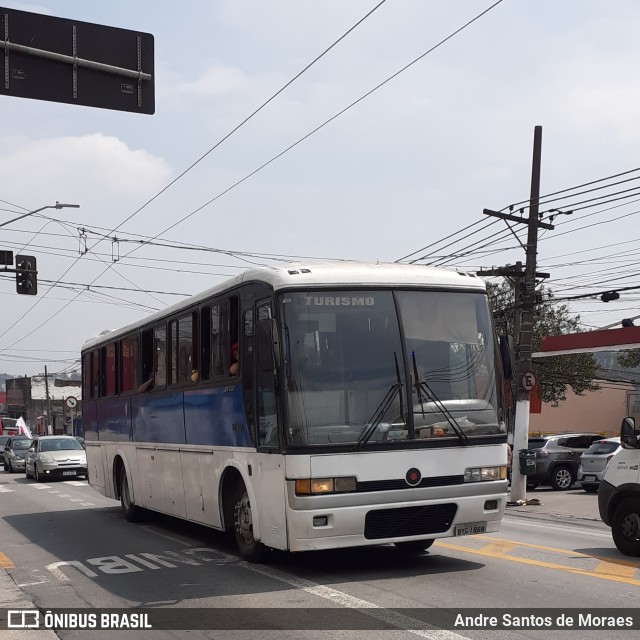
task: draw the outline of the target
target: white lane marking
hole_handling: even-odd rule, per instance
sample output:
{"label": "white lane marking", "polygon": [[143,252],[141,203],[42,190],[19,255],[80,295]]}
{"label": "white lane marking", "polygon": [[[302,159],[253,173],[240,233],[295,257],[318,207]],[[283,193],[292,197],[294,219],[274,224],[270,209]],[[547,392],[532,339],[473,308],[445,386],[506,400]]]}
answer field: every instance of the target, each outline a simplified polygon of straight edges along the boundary
{"label": "white lane marking", "polygon": [[62,566],[70,566],[74,567],[89,577],[94,578],[99,575],[86,567],[79,561],[62,561],[47,565],[45,568],[49,570],[59,581],[66,583],[70,582],[69,578],[58,568]]}
{"label": "white lane marking", "polygon": [[280,581],[303,591],[320,597],[347,608],[363,610],[361,614],[366,615],[391,625],[414,635],[431,640],[467,640],[467,637],[452,631],[436,628],[420,620],[393,610],[387,609],[375,604],[330,587],[319,585],[308,580],[291,575],[273,568],[265,568],[243,561],[239,561],[239,566],[249,570]]}
{"label": "white lane marking", "polygon": [[82,502],[81,505],[82,506],[86,507],[91,506],[95,506],[94,503],[88,502]]}
{"label": "white lane marking", "polygon": [[53,488],[49,485],[43,484],[30,484],[29,486],[35,489],[39,489],[37,490],[44,489],[49,489]]}
{"label": "white lane marking", "polygon": [[[236,561],[238,566],[284,583],[295,588],[325,599],[347,608],[358,609],[367,609],[361,613],[369,616],[417,636],[431,640],[468,640],[468,638],[452,631],[435,628],[425,622],[359,598],[333,588],[317,584],[311,581],[297,577],[271,567],[267,568],[240,560],[234,556],[215,550],[222,558],[230,562]],[[177,537],[169,536],[150,526],[145,526],[146,530],[159,536],[186,546],[191,543]]]}
{"label": "white lane marking", "polygon": [[53,489],[52,490],[48,492],[51,494],[59,494],[60,492],[59,490]]}
{"label": "white lane marking", "polygon": [[87,482],[79,481],[76,480],[72,481],[64,481],[65,484],[73,485],[74,486],[88,486]]}
{"label": "white lane marking", "polygon": [[71,496],[71,494],[64,494],[60,493],[58,497],[66,498],[70,498]]}
{"label": "white lane marking", "polygon": [[23,583],[16,585],[20,588],[37,585],[40,584],[45,584],[49,581],[45,580],[34,582]]}
{"label": "white lane marking", "polygon": [[7,493],[12,492],[15,490],[4,487],[0,487],[0,493]]}
{"label": "white lane marking", "polygon": [[69,501],[74,502],[83,502],[84,499],[76,498],[70,498]]}

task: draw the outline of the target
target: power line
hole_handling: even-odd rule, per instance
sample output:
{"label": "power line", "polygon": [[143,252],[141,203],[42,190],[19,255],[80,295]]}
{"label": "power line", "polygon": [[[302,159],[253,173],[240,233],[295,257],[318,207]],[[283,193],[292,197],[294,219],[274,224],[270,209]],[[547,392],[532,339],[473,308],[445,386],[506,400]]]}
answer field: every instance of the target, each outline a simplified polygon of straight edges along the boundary
{"label": "power line", "polygon": [[263,103],[195,161],[184,170],[173,180],[118,225],[113,231],[117,230],[122,226],[129,221],[171,187],[183,177],[256,115],[309,69],[330,51],[387,1],[382,0],[360,19],[342,35],[306,66],[287,82],[275,93]]}
{"label": "power line", "polygon": [[[308,138],[382,87],[399,75],[461,32],[504,1],[498,0],[426,51],[359,98],[307,134],[268,161],[222,192],[214,198],[153,237],[155,239],[180,224],[211,203],[240,184],[245,181]],[[65,309],[73,300],[67,305],[58,311],[33,330],[9,346],[11,347],[25,339],[41,328]],[[114,229],[114,232],[145,207],[149,203],[145,204]],[[113,266],[109,265],[106,269],[93,280],[91,284],[96,281]],[[173,184],[176,180],[151,199],[153,200]],[[75,263],[60,276],[64,277]],[[129,252],[127,256],[134,252],[137,248]],[[38,304],[32,305],[32,309]]]}
{"label": "power line", "polygon": [[[547,198],[564,193],[602,182],[640,171],[640,168],[637,168],[629,170],[603,178],[581,184],[574,187],[564,189],[541,196],[541,199]],[[507,206],[499,211],[504,211],[508,209],[513,209],[518,207],[521,205],[530,203],[529,199],[523,201],[517,202]]]}
{"label": "power line", "polygon": [[[110,232],[113,233],[145,208],[167,190],[239,129],[281,93],[342,40],[387,1],[382,0],[377,5],[326,49],[267,100],[205,153],[159,192],[130,215]],[[80,257],[62,274],[61,278],[65,276],[77,263],[80,259]],[[15,326],[15,323],[0,335],[0,338],[6,334],[9,330]],[[31,311],[35,308],[45,296],[31,306]],[[105,271],[96,278],[97,281],[104,273],[112,268],[110,264]],[[32,331],[18,341],[21,341],[33,333]],[[62,309],[49,318],[51,319],[60,313]],[[47,319],[38,329],[49,321]],[[11,346],[18,343],[14,342]]]}

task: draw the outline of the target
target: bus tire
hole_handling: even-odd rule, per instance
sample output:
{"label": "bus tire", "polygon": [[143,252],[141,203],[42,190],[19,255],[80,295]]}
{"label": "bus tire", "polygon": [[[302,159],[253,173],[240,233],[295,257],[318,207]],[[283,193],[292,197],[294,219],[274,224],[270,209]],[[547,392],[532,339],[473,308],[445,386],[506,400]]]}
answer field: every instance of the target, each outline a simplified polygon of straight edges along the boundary
{"label": "bus tire", "polygon": [[125,519],[129,522],[136,522],[140,520],[141,514],[141,509],[132,502],[130,495],[128,478],[127,477],[126,469],[122,466],[119,477],[119,489],[121,505]]}
{"label": "bus tire", "polygon": [[619,504],[614,513],[612,521],[612,534],[614,542],[619,551],[628,556],[636,557],[640,556],[640,501],[632,498],[626,498]]}
{"label": "bus tire", "polygon": [[435,540],[433,538],[428,540],[422,540],[399,542],[394,543],[397,550],[404,554],[416,554],[424,551],[430,548],[433,544]]}
{"label": "bus tire", "polygon": [[253,533],[253,517],[251,505],[246,487],[243,482],[237,482],[235,489],[233,516],[233,530],[235,539],[241,556],[247,561],[256,563],[261,562],[266,552],[265,546],[259,541],[255,540]]}

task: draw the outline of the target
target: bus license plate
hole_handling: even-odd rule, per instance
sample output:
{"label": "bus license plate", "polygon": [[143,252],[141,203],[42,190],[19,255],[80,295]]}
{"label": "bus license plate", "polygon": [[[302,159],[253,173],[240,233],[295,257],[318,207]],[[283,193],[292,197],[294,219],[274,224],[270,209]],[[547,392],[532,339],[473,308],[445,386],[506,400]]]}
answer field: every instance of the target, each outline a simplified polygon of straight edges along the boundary
{"label": "bus license plate", "polygon": [[63,476],[74,476],[76,475],[76,471],[74,470],[70,470],[72,471],[63,471]]}
{"label": "bus license plate", "polygon": [[466,523],[455,525],[454,532],[455,536],[471,535],[476,534],[486,533],[487,526],[487,522],[473,522],[469,523]]}

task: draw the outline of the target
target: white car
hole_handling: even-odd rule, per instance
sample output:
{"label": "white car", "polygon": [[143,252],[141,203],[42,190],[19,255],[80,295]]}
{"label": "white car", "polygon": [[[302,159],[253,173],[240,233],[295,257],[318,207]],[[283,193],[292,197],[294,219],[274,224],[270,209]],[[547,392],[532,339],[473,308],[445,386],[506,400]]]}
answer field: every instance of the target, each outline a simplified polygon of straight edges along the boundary
{"label": "white car", "polygon": [[37,481],[43,481],[53,478],[62,478],[87,477],[87,467],[86,452],[83,446],[75,437],[59,435],[61,436],[41,436],[34,439],[27,452],[25,463],[26,478],[34,477]]}
{"label": "white car", "polygon": [[605,438],[596,441],[581,455],[577,478],[578,484],[586,491],[592,493],[597,492],[604,475],[608,462],[621,447],[620,438]]}

